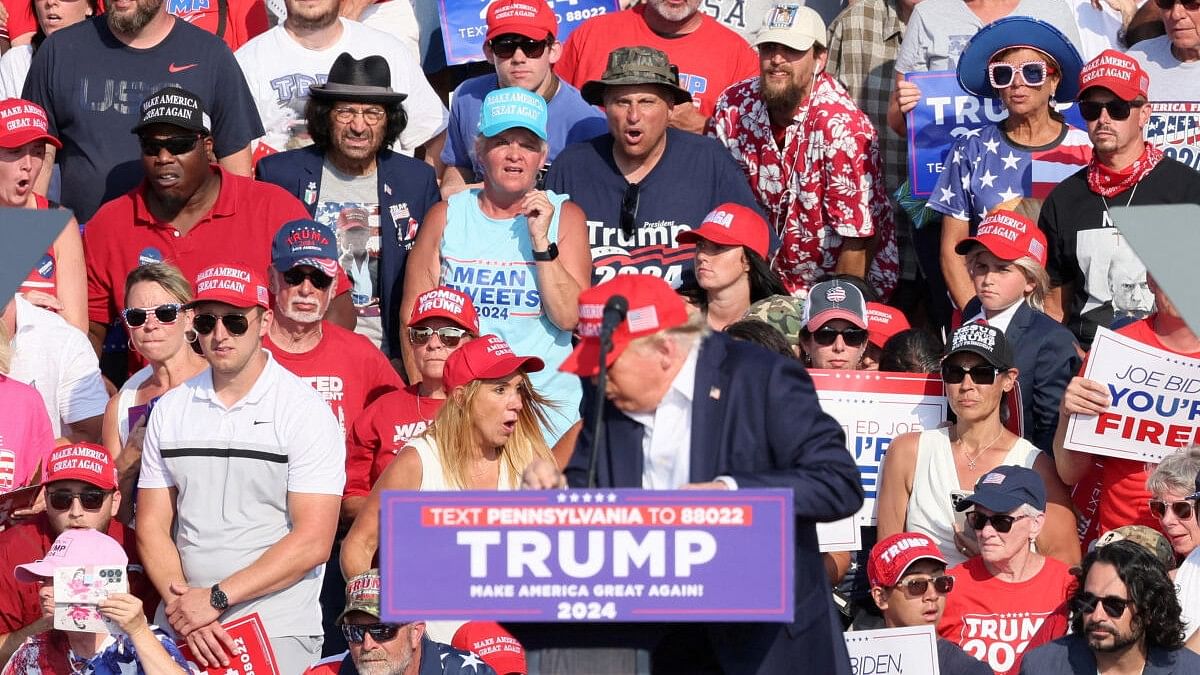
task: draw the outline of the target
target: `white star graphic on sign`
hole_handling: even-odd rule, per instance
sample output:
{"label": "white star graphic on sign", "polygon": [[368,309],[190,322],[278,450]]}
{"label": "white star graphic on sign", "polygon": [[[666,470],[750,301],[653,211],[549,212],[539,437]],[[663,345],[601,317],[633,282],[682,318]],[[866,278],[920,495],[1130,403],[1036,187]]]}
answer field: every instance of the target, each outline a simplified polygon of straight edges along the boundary
{"label": "white star graphic on sign", "polygon": [[478,666],[484,665],[483,661],[473,653],[468,653],[463,659],[462,668],[469,666],[472,668],[472,672],[478,672]]}
{"label": "white star graphic on sign", "polygon": [[1002,201],[1008,201],[1022,196],[1021,193],[1014,192],[1010,185],[1004,192],[998,193]]}
{"label": "white star graphic on sign", "polygon": [[942,194],[938,201],[944,203],[948,203],[952,200],[954,196],[953,191],[947,188],[940,188]]}
{"label": "white star graphic on sign", "polygon": [[572,503],[578,503],[579,499],[579,495],[576,493],[572,493],[569,498]]}
{"label": "white star graphic on sign", "polygon": [[984,142],[984,144],[988,151],[994,154],[998,154],[998,149],[999,143],[994,139]]}
{"label": "white star graphic on sign", "polygon": [[608,497],[608,501],[611,503],[615,503],[617,499],[617,495],[614,493],[609,493]]}
{"label": "white star graphic on sign", "polygon": [[981,186],[990,188],[994,187],[994,182],[996,179],[998,177],[990,173],[990,168],[984,172],[986,173],[979,178]]}
{"label": "white star graphic on sign", "polygon": [[558,503],[563,503],[567,500],[567,495],[564,493],[560,492],[557,496],[556,498]]}
{"label": "white star graphic on sign", "polygon": [[589,493],[585,493],[582,497],[584,502],[587,503],[591,503],[592,499],[592,495]]}
{"label": "white star graphic on sign", "polygon": [[1016,170],[1020,160],[1010,149],[1007,157],[1001,158],[1004,164],[1004,169],[1007,170],[1011,169]]}

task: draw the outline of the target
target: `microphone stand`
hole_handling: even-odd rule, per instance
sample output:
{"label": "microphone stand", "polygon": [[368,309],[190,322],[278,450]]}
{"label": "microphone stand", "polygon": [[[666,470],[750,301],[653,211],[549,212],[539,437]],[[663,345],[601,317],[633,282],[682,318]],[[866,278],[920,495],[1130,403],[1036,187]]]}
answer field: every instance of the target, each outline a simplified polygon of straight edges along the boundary
{"label": "microphone stand", "polygon": [[596,479],[598,455],[603,443],[603,438],[605,433],[604,414],[606,381],[608,368],[607,363],[607,357],[612,348],[612,330],[602,331],[600,340],[599,359],[599,367],[595,387],[594,420],[595,418],[589,463],[587,485],[589,489],[596,487]]}

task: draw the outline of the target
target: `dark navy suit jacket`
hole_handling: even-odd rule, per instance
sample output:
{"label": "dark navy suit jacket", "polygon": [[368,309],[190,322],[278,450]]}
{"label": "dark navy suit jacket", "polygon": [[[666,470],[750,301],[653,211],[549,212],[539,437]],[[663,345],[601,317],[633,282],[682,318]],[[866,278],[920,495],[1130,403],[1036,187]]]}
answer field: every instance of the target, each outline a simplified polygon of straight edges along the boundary
{"label": "dark navy suit jacket", "polygon": [[[741,488],[784,488],[793,490],[795,510],[795,621],[791,624],[750,623],[706,625],[709,641],[725,673],[849,673],[848,656],[831,601],[831,589],[819,555],[815,523],[847,517],[858,510],[864,501],[858,469],[847,449],[841,425],[820,409],[811,379],[800,363],[715,332],[704,339],[699,348],[694,387],[690,457],[690,481],[707,482],[718,476],[731,476]],[[606,402],[604,443],[598,455],[597,485],[601,487],[642,487],[642,426]],[[594,388],[585,385],[583,430],[565,474],[571,487],[586,487],[593,426]]]}
{"label": "dark navy suit jacket", "polygon": [[[1094,654],[1080,635],[1069,635],[1036,648],[1025,654],[1021,662],[1020,675],[1095,675],[1097,668]],[[1200,656],[1186,648],[1170,651],[1157,648],[1149,648],[1143,675],[1194,675],[1200,672]]]}
{"label": "dark navy suit jacket", "polygon": [[[1081,360],[1076,349],[1076,341],[1071,331],[1045,314],[1022,302],[1005,332],[1005,337],[1014,355],[1015,365],[1019,370],[1018,380],[1022,399],[1024,423],[1024,437],[1041,450],[1051,454],[1058,420],[1059,406],[1067,384],[1078,372]],[[976,297],[970,301],[963,310],[963,317],[974,317],[982,310]]]}
{"label": "dark navy suit jacket", "polygon": [[[440,200],[435,171],[424,162],[384,149],[377,156],[378,197],[381,247],[378,274],[381,319],[383,331],[383,352],[394,358],[400,358],[399,316],[406,260],[415,239],[417,230],[429,208]],[[302,201],[310,214],[314,215],[319,202],[324,154],[314,145],[265,157],[258,161],[256,170],[258,179],[281,186]]]}

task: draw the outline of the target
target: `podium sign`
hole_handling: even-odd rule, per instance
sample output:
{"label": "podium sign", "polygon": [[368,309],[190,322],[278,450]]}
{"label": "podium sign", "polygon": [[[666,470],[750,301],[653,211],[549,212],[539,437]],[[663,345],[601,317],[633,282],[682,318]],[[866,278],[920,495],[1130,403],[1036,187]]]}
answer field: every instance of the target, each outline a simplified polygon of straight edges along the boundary
{"label": "podium sign", "polygon": [[794,513],[792,491],[780,489],[651,491],[620,489],[604,490],[417,492],[388,490],[381,498],[381,530],[382,620],[392,622],[419,620],[490,620],[514,622],[793,621],[793,567]]}

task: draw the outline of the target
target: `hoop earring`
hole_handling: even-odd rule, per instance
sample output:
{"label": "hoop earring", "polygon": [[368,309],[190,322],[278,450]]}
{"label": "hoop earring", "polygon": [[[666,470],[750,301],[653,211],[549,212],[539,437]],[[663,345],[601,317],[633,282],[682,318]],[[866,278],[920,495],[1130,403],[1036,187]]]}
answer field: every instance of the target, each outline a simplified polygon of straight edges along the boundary
{"label": "hoop earring", "polygon": [[193,329],[189,328],[190,329],[185,330],[185,340],[190,343],[194,343],[198,340],[198,336],[197,332]]}

